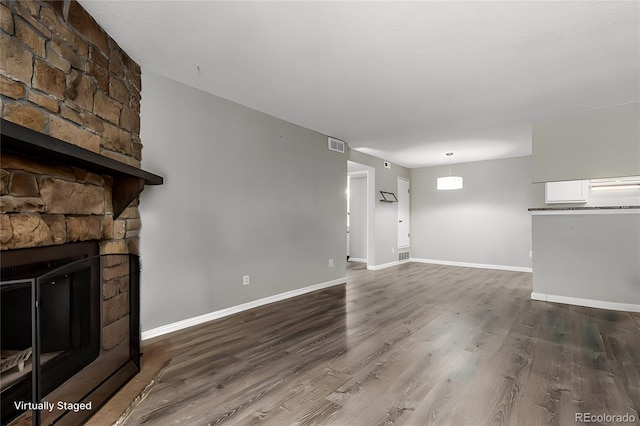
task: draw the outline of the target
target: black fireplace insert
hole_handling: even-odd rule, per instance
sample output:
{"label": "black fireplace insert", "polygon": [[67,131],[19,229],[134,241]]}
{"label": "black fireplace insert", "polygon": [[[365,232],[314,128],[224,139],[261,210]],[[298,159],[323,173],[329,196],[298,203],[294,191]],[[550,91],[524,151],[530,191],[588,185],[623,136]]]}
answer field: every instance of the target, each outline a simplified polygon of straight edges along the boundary
{"label": "black fireplace insert", "polygon": [[2,373],[0,377],[2,425],[9,424],[19,416],[30,416],[33,424],[69,423],[78,424],[93,414],[110,396],[139,371],[139,261],[137,256],[128,254],[98,255],[98,242],[83,242],[47,247],[13,250],[1,253],[2,277],[0,288]]}

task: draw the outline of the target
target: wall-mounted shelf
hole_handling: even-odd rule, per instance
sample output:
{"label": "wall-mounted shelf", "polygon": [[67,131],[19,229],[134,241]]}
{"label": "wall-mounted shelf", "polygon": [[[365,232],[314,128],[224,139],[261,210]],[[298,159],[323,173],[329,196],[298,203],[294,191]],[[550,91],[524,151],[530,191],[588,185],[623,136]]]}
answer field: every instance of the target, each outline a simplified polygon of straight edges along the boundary
{"label": "wall-mounted shelf", "polygon": [[395,194],[390,192],[380,191],[380,193],[382,197],[383,198],[379,200],[382,202],[387,202],[389,203],[398,202],[398,200]]}
{"label": "wall-mounted shelf", "polygon": [[35,131],[2,119],[0,128],[1,134],[0,153],[5,154],[13,154],[41,161],[50,162],[82,169],[99,174],[111,176],[113,180],[113,202],[114,216],[118,217],[126,208],[142,191],[145,185],[163,185],[163,177],[112,159],[61,140]]}

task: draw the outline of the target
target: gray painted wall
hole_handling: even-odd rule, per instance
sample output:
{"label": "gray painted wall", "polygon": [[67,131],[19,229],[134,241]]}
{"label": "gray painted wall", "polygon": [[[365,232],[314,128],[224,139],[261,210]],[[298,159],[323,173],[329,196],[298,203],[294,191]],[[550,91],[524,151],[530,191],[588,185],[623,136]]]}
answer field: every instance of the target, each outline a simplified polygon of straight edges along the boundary
{"label": "gray painted wall", "polygon": [[[326,136],[205,93],[145,70],[143,75],[141,135],[144,146],[144,167],[166,177],[164,186],[149,187],[143,192],[140,209],[143,225],[141,234],[142,274],[142,327],[144,331],[177,321],[292,290],[341,278],[346,275],[346,172],[347,155],[328,151]],[[242,286],[242,275],[251,275],[251,285]],[[329,258],[334,259],[335,267],[328,268]]]}
{"label": "gray painted wall", "polygon": [[598,109],[568,116],[538,121],[533,124],[532,149],[533,165],[533,182],[573,180],[640,175],[640,103],[631,103],[613,107]]}
{"label": "gray painted wall", "polygon": [[348,159],[354,162],[374,167],[375,171],[375,194],[377,198],[375,202],[374,227],[375,251],[373,264],[376,266],[398,261],[397,246],[397,203],[386,203],[377,201],[380,195],[379,191],[397,192],[397,177],[403,177],[408,179],[410,175],[409,169],[393,164],[390,169],[385,168],[381,159],[353,150],[349,150]]}
{"label": "gray painted wall", "polygon": [[557,215],[533,216],[534,267],[533,282],[533,292],[558,296],[640,305],[640,214],[590,214],[588,215]]}
{"label": "gray painted wall", "polygon": [[350,176],[350,244],[350,257],[358,259],[367,259],[367,180],[366,176]]}
{"label": "gray painted wall", "polygon": [[[630,304],[640,304],[640,215],[601,214],[537,215],[532,216],[533,264],[533,292],[545,295]],[[537,182],[627,176],[640,174],[640,103],[630,103],[542,121],[533,124],[533,180]],[[578,204],[584,206],[623,205],[638,205],[640,191],[595,192],[590,190],[587,203]],[[544,206],[544,198],[537,198],[536,206]],[[577,204],[554,204],[553,207],[572,206]],[[544,184],[537,184],[543,196]]]}
{"label": "gray painted wall", "polygon": [[464,180],[463,190],[437,191],[436,178],[448,175],[448,166],[411,169],[411,227],[412,245],[411,254],[413,258],[516,267],[532,267],[529,252],[531,248],[531,220],[528,208],[534,206],[536,199],[544,198],[544,187],[531,184],[531,156],[512,158],[452,165],[452,174],[462,176]]}

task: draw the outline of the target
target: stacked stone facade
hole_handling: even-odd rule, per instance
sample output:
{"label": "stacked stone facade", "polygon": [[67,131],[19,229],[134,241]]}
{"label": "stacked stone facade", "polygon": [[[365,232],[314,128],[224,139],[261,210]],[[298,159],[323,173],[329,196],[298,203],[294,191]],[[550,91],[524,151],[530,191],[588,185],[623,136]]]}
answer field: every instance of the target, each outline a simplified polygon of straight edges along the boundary
{"label": "stacked stone facade", "polygon": [[[142,148],[140,137],[140,107],[141,69],[75,0],[48,1],[32,0],[0,0],[0,107],[2,118],[135,167],[140,167]],[[140,222],[136,199],[118,218],[114,218],[111,194],[112,183],[110,178],[69,166],[43,162],[12,155],[2,155],[0,167],[0,249],[5,250],[62,244],[79,241],[97,240],[102,254],[138,253]],[[110,347],[119,339],[113,337],[125,331],[127,309],[122,309],[127,289],[112,272],[119,269],[110,267],[103,271],[103,322]]]}
{"label": "stacked stone facade", "polygon": [[[2,118],[136,167],[140,166],[142,146],[139,139],[141,70],[76,1],[2,0],[0,4],[0,86]],[[138,253],[139,216],[136,201],[118,218],[114,220],[111,202],[111,183],[109,178],[69,167],[40,163],[7,155],[2,158],[0,182],[2,218],[1,241],[3,250],[99,239],[102,253]]]}

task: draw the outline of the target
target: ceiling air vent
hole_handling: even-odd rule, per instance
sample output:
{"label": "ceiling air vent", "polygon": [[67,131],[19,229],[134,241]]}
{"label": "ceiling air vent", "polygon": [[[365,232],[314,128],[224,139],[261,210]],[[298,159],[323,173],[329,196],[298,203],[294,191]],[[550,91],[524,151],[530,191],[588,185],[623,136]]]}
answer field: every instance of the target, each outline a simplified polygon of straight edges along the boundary
{"label": "ceiling air vent", "polygon": [[345,151],[345,142],[329,137],[328,140],[328,149],[334,151],[342,153],[346,152]]}

